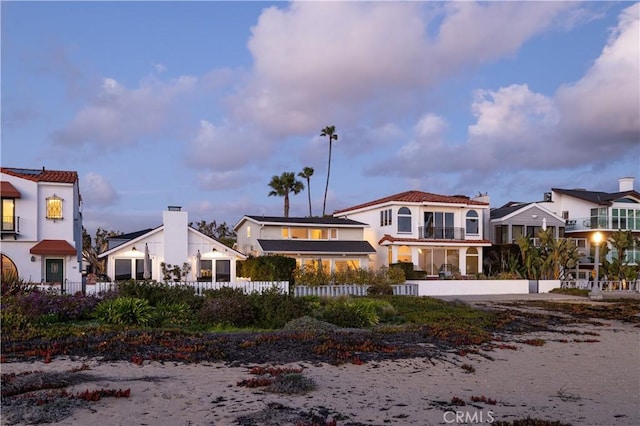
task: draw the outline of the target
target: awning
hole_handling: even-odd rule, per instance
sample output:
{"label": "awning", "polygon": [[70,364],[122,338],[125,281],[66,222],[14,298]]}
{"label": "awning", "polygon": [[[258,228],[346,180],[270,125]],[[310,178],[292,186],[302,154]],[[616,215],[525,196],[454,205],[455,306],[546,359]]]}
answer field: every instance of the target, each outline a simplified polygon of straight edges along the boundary
{"label": "awning", "polygon": [[21,194],[10,182],[6,181],[0,181],[0,193],[3,198],[21,198]]}
{"label": "awning", "polygon": [[30,249],[30,254],[49,255],[76,255],[77,251],[71,244],[64,240],[48,240],[46,239],[41,241],[35,245]]}

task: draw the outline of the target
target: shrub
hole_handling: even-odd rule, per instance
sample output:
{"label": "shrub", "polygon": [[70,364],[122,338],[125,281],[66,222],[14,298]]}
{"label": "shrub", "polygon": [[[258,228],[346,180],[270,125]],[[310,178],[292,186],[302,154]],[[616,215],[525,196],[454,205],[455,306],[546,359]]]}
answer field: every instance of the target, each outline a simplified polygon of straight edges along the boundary
{"label": "shrub", "polygon": [[255,316],[253,308],[248,296],[244,294],[241,289],[224,288],[217,290],[210,290],[205,292],[205,300],[197,315],[199,321],[204,324],[213,325],[218,324],[242,327],[248,326],[253,324],[255,320]]}
{"label": "shrub", "polygon": [[316,388],[315,382],[311,379],[306,377],[299,373],[284,373],[276,376],[272,383],[265,389],[270,392],[284,394],[303,394]]}
{"label": "shrub", "polygon": [[335,325],[328,322],[317,319],[310,316],[304,316],[299,318],[293,319],[283,326],[283,331],[318,332],[330,332],[335,331],[338,327]]}
{"label": "shrub", "polygon": [[130,297],[120,297],[116,299],[104,301],[99,304],[95,310],[95,314],[97,318],[109,324],[130,325],[146,325],[152,319],[153,309],[147,300]]}
{"label": "shrub", "polygon": [[329,300],[320,314],[322,319],[336,325],[343,327],[352,327],[357,328],[375,325],[379,322],[380,318],[375,301],[368,299],[356,299],[345,297]]}
{"label": "shrub", "polygon": [[100,301],[96,296],[85,296],[80,293],[73,295],[61,295],[53,292],[37,290],[34,290],[27,293],[23,293],[12,296],[9,300],[5,298],[7,302],[2,311],[6,310],[14,314],[19,313],[34,324],[44,325],[53,323],[85,319],[90,318],[92,312]]}
{"label": "shrub", "polygon": [[260,294],[256,292],[249,296],[250,301],[256,314],[256,324],[258,327],[271,329],[282,328],[285,324],[293,319],[307,315],[311,313],[311,307],[305,299],[293,297],[292,295],[280,293],[276,287],[265,291]]}
{"label": "shrub", "polygon": [[28,282],[26,282],[18,277],[15,273],[7,273],[3,272],[2,274],[0,286],[0,294],[2,298],[15,295],[21,294],[25,294],[30,292],[37,288],[35,284]]}
{"label": "shrub", "polygon": [[288,257],[276,255],[266,255],[268,256],[251,257],[246,260],[237,263],[238,269],[238,274],[242,276],[249,277],[254,281],[287,281],[292,282],[294,278],[294,271],[296,268],[296,263],[295,259]]}
{"label": "shrub", "polygon": [[118,283],[118,294],[123,297],[130,297],[144,299],[148,301],[150,305],[155,307],[170,304],[185,304],[197,310],[201,305],[201,298],[195,294],[195,289],[189,285],[183,284],[173,284],[154,282],[146,282],[126,281]]}
{"label": "shrub", "polygon": [[193,318],[193,314],[191,308],[185,303],[163,303],[155,307],[150,321],[150,325],[157,326],[163,326],[168,324],[179,325],[187,325]]}

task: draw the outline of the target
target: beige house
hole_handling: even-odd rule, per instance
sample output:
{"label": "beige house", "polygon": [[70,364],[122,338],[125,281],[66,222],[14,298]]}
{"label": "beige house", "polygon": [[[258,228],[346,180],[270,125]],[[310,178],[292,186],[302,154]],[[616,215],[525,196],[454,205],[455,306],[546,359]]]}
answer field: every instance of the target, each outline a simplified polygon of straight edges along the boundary
{"label": "beige house", "polygon": [[355,269],[368,269],[371,264],[371,257],[376,251],[364,238],[364,231],[367,225],[350,219],[326,217],[302,217],[244,216],[234,227],[237,237],[237,249],[246,255],[257,256],[273,254],[295,258],[299,268],[304,265],[322,266],[326,271],[344,270],[349,267]]}

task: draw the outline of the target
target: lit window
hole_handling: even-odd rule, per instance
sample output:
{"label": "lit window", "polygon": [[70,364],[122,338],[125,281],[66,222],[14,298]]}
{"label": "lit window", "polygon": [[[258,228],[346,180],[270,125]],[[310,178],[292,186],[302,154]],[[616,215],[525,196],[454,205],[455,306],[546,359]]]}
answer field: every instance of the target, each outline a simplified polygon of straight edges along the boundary
{"label": "lit window", "polygon": [[335,228],[331,228],[330,231],[330,239],[337,239],[337,229]]}
{"label": "lit window", "polygon": [[292,239],[308,239],[308,229],[303,227],[294,227],[290,229]]}
{"label": "lit window", "polygon": [[251,227],[249,226],[247,226],[246,232],[247,238],[250,238],[251,236]]}
{"label": "lit window", "polygon": [[58,219],[63,219],[62,208],[62,204],[63,200],[55,195],[54,196],[46,198],[46,218],[55,220]]}
{"label": "lit window", "polygon": [[288,239],[289,237],[289,228],[284,227],[280,230],[282,230],[282,234],[281,234],[283,239]]}

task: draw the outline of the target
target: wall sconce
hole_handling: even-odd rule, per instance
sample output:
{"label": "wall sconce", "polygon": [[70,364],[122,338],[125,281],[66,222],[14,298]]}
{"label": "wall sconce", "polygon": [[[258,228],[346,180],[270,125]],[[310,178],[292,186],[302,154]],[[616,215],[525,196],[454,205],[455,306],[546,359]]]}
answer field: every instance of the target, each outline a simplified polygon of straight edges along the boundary
{"label": "wall sconce", "polygon": [[36,261],[36,257],[35,256],[31,256],[31,262],[35,262]]}
{"label": "wall sconce", "polygon": [[214,252],[218,251],[217,250],[214,246],[211,251]]}
{"label": "wall sconce", "polygon": [[531,218],[535,219],[539,216],[536,214],[535,214],[531,216],[533,217]]}
{"label": "wall sconce", "polygon": [[132,251],[137,251],[136,247],[134,246],[132,249]]}

